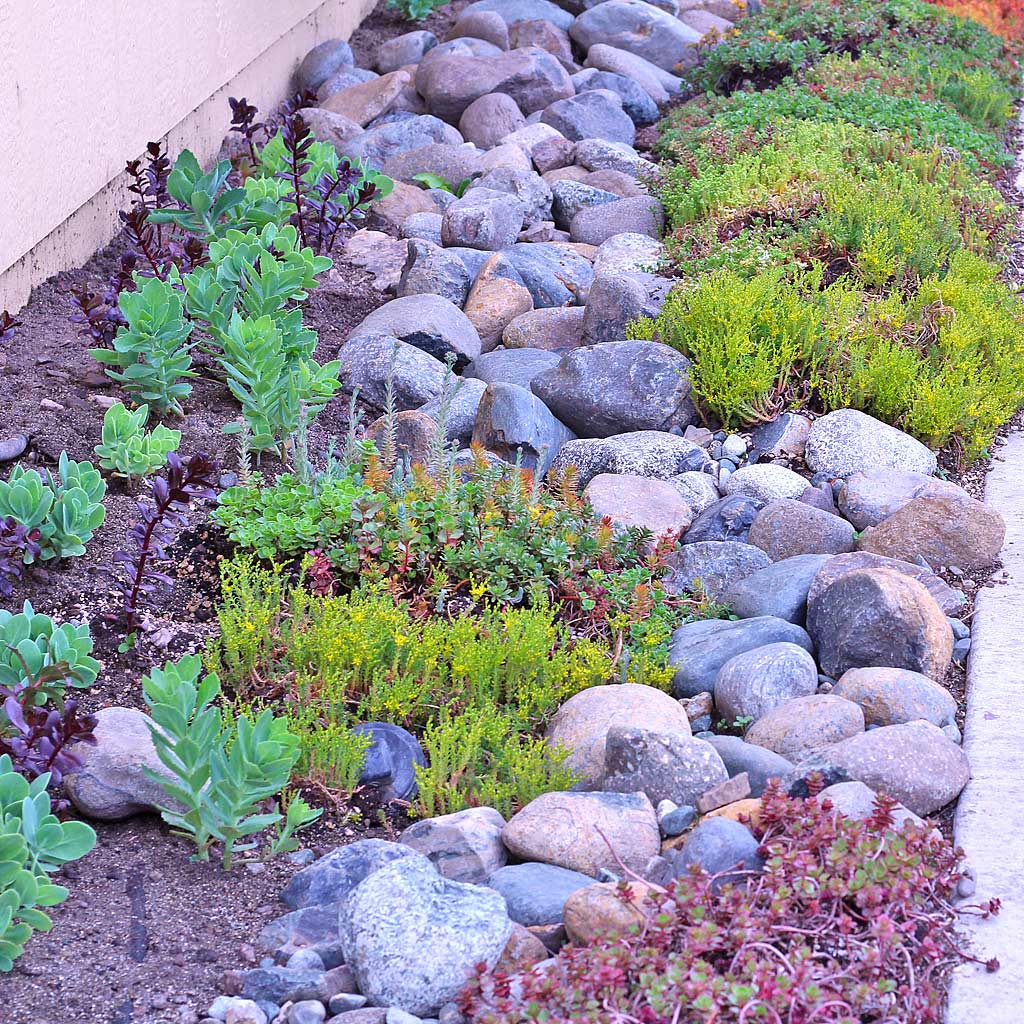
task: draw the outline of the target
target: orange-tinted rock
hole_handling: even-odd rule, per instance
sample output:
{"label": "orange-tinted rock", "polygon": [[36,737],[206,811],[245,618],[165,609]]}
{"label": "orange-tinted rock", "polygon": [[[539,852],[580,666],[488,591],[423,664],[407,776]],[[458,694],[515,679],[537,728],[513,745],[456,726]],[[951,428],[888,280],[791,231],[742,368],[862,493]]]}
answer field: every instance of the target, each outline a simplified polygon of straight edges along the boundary
{"label": "orange-tinted rock", "polygon": [[584,944],[603,934],[622,933],[643,920],[645,901],[652,888],[640,882],[631,882],[627,884],[628,903],[624,899],[618,883],[603,883],[578,890],[569,896],[564,909],[565,926],[570,939],[579,944]]}

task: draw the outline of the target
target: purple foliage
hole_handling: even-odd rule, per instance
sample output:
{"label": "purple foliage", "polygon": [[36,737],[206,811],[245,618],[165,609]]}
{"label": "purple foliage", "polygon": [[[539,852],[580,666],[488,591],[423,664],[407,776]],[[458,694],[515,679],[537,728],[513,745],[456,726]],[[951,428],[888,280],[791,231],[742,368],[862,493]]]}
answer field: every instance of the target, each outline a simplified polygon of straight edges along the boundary
{"label": "purple foliage", "polygon": [[20,326],[20,322],[5,309],[0,312],[0,341],[8,341],[13,337],[15,329]]}
{"label": "purple foliage", "polygon": [[21,579],[24,571],[25,555],[29,556],[30,561],[39,557],[40,550],[38,529],[29,529],[9,516],[0,518],[0,597],[11,595],[13,588],[11,581]]}
{"label": "purple foliage", "polygon": [[248,103],[246,98],[237,99],[229,96],[229,102],[232,112],[230,131],[241,134],[247,143],[252,164],[257,163],[257,158],[254,139],[257,133],[265,128],[264,124],[255,120],[258,110],[256,106]]}
{"label": "purple foliage", "polygon": [[159,586],[169,590],[173,585],[171,578],[153,567],[152,562],[167,560],[166,550],[179,528],[186,524],[186,513],[192,500],[213,498],[216,494],[216,487],[212,479],[218,468],[217,463],[206,453],[196,453],[186,463],[174,452],[168,455],[166,472],[151,481],[151,498],[138,502],[140,519],[127,532],[128,546],[115,552],[114,559],[125,576],[116,583],[125,597],[124,612],[126,633],[134,632],[143,603]]}

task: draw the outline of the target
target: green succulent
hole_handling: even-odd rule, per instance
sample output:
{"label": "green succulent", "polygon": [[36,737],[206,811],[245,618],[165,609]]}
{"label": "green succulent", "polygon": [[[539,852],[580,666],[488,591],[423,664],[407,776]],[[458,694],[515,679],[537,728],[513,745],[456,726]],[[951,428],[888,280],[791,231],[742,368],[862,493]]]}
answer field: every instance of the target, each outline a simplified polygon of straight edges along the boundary
{"label": "green succulent", "polygon": [[65,863],[81,858],[93,848],[96,838],[94,830],[84,823],[76,821],[60,822],[51,812],[50,800],[46,790],[50,774],[43,774],[30,782],[13,769],[10,757],[4,754],[0,759],[0,972],[9,972],[34,931],[47,931],[53,926],[50,917],[40,908],[56,906],[69,897],[68,889],[49,882],[49,875]]}
{"label": "green succulent", "polygon": [[128,478],[145,476],[163,466],[168,453],[177,449],[181,439],[181,432],[159,424],[151,431],[144,430],[149,414],[149,406],[144,404],[133,410],[128,410],[121,402],[109,407],[104,417],[100,444],[95,447],[94,452],[99,459],[101,467]]}

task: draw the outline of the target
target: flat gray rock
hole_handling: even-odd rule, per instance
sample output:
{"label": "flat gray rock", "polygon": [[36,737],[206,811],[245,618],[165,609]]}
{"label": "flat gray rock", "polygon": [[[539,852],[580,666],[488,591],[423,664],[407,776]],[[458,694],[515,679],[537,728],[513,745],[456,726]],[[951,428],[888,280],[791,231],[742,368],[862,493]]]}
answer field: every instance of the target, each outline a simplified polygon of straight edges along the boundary
{"label": "flat gray rock", "polygon": [[745,772],[748,776],[751,788],[751,796],[755,798],[761,796],[769,780],[774,779],[781,781],[787,780],[793,771],[793,765],[785,758],[765,748],[749,743],[737,736],[710,736],[708,741],[718,752],[731,778]]}
{"label": "flat gray rock", "polygon": [[543,243],[517,243],[506,254],[522,278],[523,282],[530,292],[536,308],[557,307],[585,304],[594,276],[591,264],[585,257],[567,247]]}
{"label": "flat gray rock", "polygon": [[[470,276],[463,262],[456,256],[433,241],[420,238],[409,238],[407,256],[397,288],[397,294],[399,298],[417,295],[435,295],[443,298],[460,308],[464,305],[470,289]],[[441,216],[436,214],[414,214],[413,217],[429,218],[436,223],[440,234]]]}
{"label": "flat gray rock", "polygon": [[501,867],[487,880],[487,885],[498,892],[505,900],[509,915],[515,922],[528,927],[558,924],[562,922],[565,902],[572,893],[595,884],[592,876],[549,864],[529,862]]}
{"label": "flat gray rock", "polygon": [[756,722],[769,712],[794,699],[815,694],[818,684],[818,670],[813,658],[804,648],[790,642],[781,642],[767,645],[736,655],[723,664],[716,676],[713,693],[718,714],[728,723],[739,721]]}
{"label": "flat gray rock", "polygon": [[938,465],[935,454],[915,438],[858,410],[841,409],[815,420],[810,429],[805,448],[805,459],[811,470],[845,478],[857,472],[891,468],[932,475]]}
{"label": "flat gray rock", "polygon": [[733,495],[722,498],[707,508],[695,519],[683,540],[685,545],[708,541],[732,541],[747,542],[751,525],[765,504],[759,499],[738,495]]}
{"label": "flat gray rock", "polygon": [[699,588],[714,600],[722,600],[730,588],[771,564],[770,557],[759,548],[739,541],[702,541],[683,545],[669,556],[670,572],[664,584],[674,593],[693,593]]}
{"label": "flat gray rock", "polygon": [[588,49],[586,67],[612,72],[633,80],[658,104],[667,102],[671,97],[678,94],[682,87],[682,79],[638,55],[621,48],[602,43],[595,43]]}
{"label": "flat gray rock", "polygon": [[627,232],[644,234],[656,239],[661,237],[664,226],[664,212],[660,201],[649,197],[633,197],[596,207],[588,207],[581,210],[574,216],[570,226],[570,237],[575,241],[595,245],[599,245],[614,235]]}
{"label": "flat gray rock", "polygon": [[372,407],[379,414],[386,406],[385,391],[387,376],[392,363],[393,399],[397,411],[417,408],[439,396],[445,372],[445,364],[417,347],[385,334],[363,334],[351,338],[339,349],[338,358],[342,365],[339,374],[345,393],[358,392],[360,399]]}
{"label": "flat gray rock", "polygon": [[710,460],[705,450],[677,435],[662,431],[642,430],[615,435],[605,438],[590,438],[574,440],[565,445],[552,467],[553,473],[562,474],[570,465],[576,468],[578,486],[584,487],[598,475],[606,474],[619,475],[624,474],[666,480],[683,472],[702,469]]}
{"label": "flat gray rock", "polygon": [[768,565],[729,585],[721,595],[721,599],[739,618],[749,618],[764,615],[772,615],[803,626],[806,620],[808,591],[815,577],[828,561],[831,555],[805,554],[786,558]]}
{"label": "flat gray rock", "polygon": [[434,143],[460,145],[464,140],[455,128],[436,117],[428,115],[422,115],[368,127],[364,132],[343,145],[342,154],[350,159],[363,161],[374,170],[382,170],[387,161],[398,154]]}
{"label": "flat gray rock", "polygon": [[[477,378],[486,384],[499,383],[509,383],[530,390],[532,381],[539,376],[559,364],[560,358],[557,354],[537,349],[511,349],[509,350],[498,350],[482,354],[466,367],[464,374],[466,378]],[[545,403],[559,419],[558,412]]]}
{"label": "flat gray rock", "polygon": [[587,68],[571,76],[578,95],[593,90],[607,90],[615,92],[620,98],[623,110],[637,127],[653,123],[660,117],[657,104],[638,82],[624,75],[592,68]]}
{"label": "flat gray rock", "polygon": [[544,109],[541,118],[542,122],[550,125],[571,141],[595,138],[632,145],[635,140],[635,124],[623,108],[620,94],[604,89],[594,89],[554,102]]}

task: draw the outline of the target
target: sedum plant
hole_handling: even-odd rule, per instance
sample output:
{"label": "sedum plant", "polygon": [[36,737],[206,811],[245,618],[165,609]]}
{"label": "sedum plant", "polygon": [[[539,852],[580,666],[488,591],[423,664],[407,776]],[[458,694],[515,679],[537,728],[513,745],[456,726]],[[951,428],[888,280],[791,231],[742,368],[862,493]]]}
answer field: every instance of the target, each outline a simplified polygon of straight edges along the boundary
{"label": "sedum plant", "polygon": [[[41,675],[44,669],[59,664],[67,665],[67,676],[73,687],[82,688],[90,686],[97,677],[101,663],[91,656],[93,642],[88,624],[64,623],[58,626],[49,616],[35,611],[31,603],[26,600],[21,611],[16,613],[0,609],[0,686],[12,687],[25,684]],[[63,686],[49,697],[63,696]]]}
{"label": "sedum plant", "polygon": [[166,791],[168,799],[161,816],[175,831],[196,844],[196,859],[206,861],[214,844],[221,844],[223,869],[229,870],[238,854],[256,849],[255,835],[271,827],[276,831],[267,853],[271,855],[297,848],[294,833],[319,816],[298,795],[289,800],[286,812],[260,812],[260,804],[284,791],[300,753],[299,739],[289,731],[287,720],[276,718],[268,708],[253,720],[243,714],[232,720],[215,703],[221,691],[218,676],[209,673],[200,680],[201,658],[192,654],[153,672],[143,679],[143,696],[152,716],[151,733],[160,760],[176,779],[172,783],[158,773],[149,773]]}
{"label": "sedum plant", "polygon": [[51,470],[40,471],[14,466],[6,482],[0,481],[0,518],[9,517],[29,531],[37,531],[38,553],[33,545],[25,546],[23,556],[26,565],[38,559],[43,560],[84,555],[86,545],[106,517],[102,501],[107,490],[100,472],[89,462],[74,462],[62,451],[55,476]]}
{"label": "sedum plant", "polygon": [[101,467],[126,477],[129,481],[134,477],[143,477],[164,466],[169,453],[176,450],[181,440],[181,432],[159,424],[151,431],[145,431],[150,406],[144,404],[130,411],[120,402],[108,409],[104,416],[100,443],[93,449]]}
{"label": "sedum plant", "polygon": [[60,822],[52,813],[47,788],[49,777],[46,773],[30,782],[14,770],[9,755],[0,757],[0,972],[9,972],[34,931],[48,931],[53,923],[43,908],[57,906],[69,896],[68,889],[50,882],[49,876],[62,865],[81,858],[94,847],[96,836],[91,827],[79,821]]}

